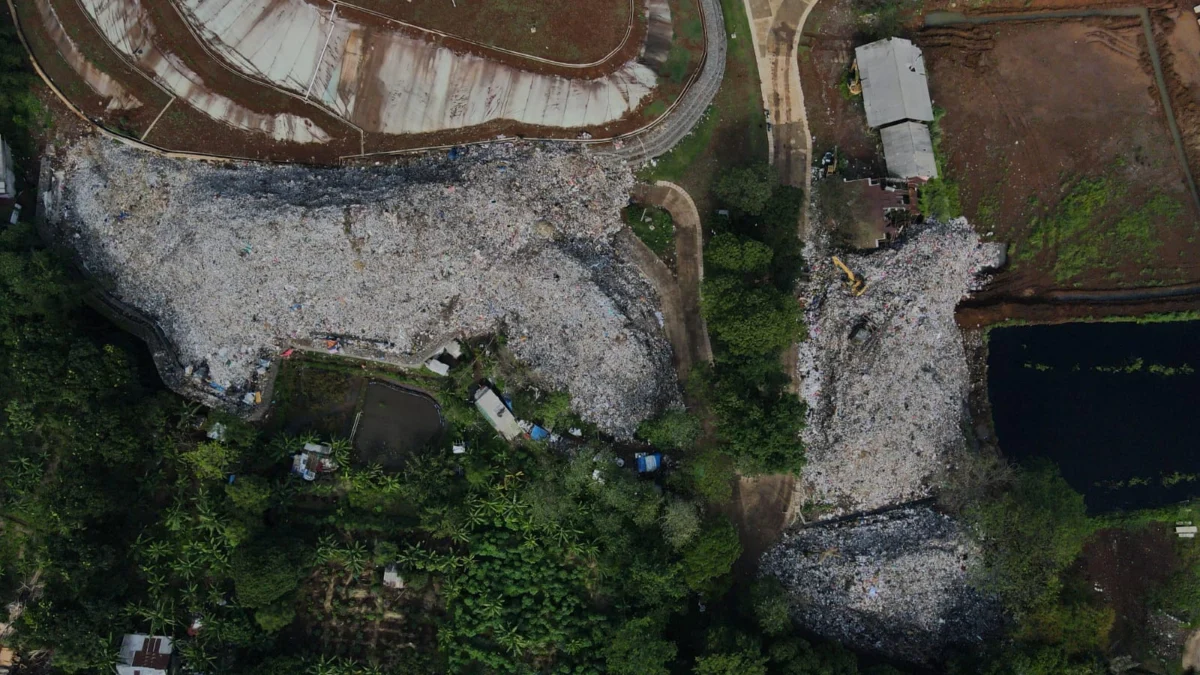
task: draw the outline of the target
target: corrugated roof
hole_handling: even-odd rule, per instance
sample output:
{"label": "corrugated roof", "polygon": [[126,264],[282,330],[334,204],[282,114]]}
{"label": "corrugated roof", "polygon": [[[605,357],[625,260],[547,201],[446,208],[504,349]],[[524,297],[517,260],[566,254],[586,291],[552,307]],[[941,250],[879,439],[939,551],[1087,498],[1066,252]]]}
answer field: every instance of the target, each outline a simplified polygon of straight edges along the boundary
{"label": "corrugated roof", "polygon": [[511,412],[504,403],[491,388],[485,386],[480,388],[475,397],[475,404],[477,408],[485,417],[490,424],[507,440],[512,440],[520,436],[522,432]]}
{"label": "corrugated roof", "polygon": [[890,38],[858,47],[855,51],[863,89],[864,105],[869,126],[875,128],[903,120],[931,121],[933,117],[932,107],[923,59],[920,51],[911,41],[899,38]]}
{"label": "corrugated roof", "polygon": [[881,129],[885,159],[890,175],[901,178],[922,178],[931,179],[937,177],[937,169],[928,128],[925,124],[913,122],[904,122]]}

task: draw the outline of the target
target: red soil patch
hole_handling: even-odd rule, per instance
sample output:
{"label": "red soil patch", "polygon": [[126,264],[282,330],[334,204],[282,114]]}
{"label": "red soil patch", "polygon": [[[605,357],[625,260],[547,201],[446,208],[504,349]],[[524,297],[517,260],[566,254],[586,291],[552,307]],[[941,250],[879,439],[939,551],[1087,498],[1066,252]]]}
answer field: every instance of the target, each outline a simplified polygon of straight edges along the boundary
{"label": "red soil patch", "polygon": [[[992,232],[997,240],[1011,242],[1020,258],[1037,218],[1048,219],[1080,178],[1107,176],[1125,193],[1090,221],[1095,231],[1086,235],[1105,245],[1114,212],[1136,212],[1140,205],[1156,198],[1175,204],[1172,216],[1151,215],[1149,227],[1155,241],[1142,250],[1107,249],[1105,262],[1070,277],[1072,287],[1093,288],[1182,282],[1197,278],[1200,247],[1195,238],[1197,216],[1150,68],[1140,20],[1125,18],[1047,21],[933,29],[922,32],[918,41],[924,49],[934,104],[944,108],[942,151],[949,176],[960,184],[964,213],[983,233]],[[1064,281],[1054,273],[1055,262],[1069,244],[1056,242],[1032,252],[999,278],[993,289],[1004,291],[1061,287]]]}
{"label": "red soil patch", "polygon": [[[360,24],[382,31],[403,33],[412,38],[447,48],[458,53],[469,53],[531,72],[580,79],[594,79],[614,72],[627,62],[638,57],[646,34],[645,14],[641,10],[637,13],[628,39],[622,42],[627,26],[622,24],[621,33],[604,52],[591,59],[558,58],[549,52],[535,49],[514,49],[518,54],[503,52],[490,47],[511,48],[467,37],[459,31],[443,29],[448,35],[439,35],[416,29],[397,22],[404,21],[423,27],[435,28],[427,24],[398,17],[393,21],[364,2],[353,5],[339,5],[338,14]],[[576,53],[569,42],[555,42],[559,52]],[[545,58],[565,64],[593,64],[582,67],[544,63],[530,57]],[[372,0],[377,4],[391,4],[392,0]],[[444,11],[459,11],[447,4]],[[579,12],[585,17],[587,12]]]}
{"label": "red soil patch", "polygon": [[507,0],[503,2],[483,0],[357,0],[350,4],[409,23],[486,45],[571,64],[586,64],[601,60],[622,45],[632,15],[635,29],[629,40],[637,46],[641,41],[639,30],[644,31],[644,0],[590,0],[586,2],[545,2],[541,0]]}

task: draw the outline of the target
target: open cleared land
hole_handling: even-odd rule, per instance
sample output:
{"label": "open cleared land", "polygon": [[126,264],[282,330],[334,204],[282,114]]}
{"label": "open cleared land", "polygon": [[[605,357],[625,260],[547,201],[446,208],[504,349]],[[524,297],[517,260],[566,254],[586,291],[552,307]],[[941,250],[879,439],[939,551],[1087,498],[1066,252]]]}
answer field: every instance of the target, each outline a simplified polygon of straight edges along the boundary
{"label": "open cleared land", "polygon": [[824,153],[836,150],[839,161],[846,160],[845,175],[852,177],[878,177],[884,173],[882,150],[878,135],[867,127],[861,97],[851,97],[844,85],[854,57],[854,48],[859,41],[861,18],[854,3],[817,2],[804,25],[800,41],[799,68],[808,124],[813,138],[813,158],[820,158]]}
{"label": "open cleared land", "polygon": [[[1010,292],[1062,287],[1103,288],[1175,283],[1194,279],[1198,270],[1197,214],[1150,67],[1141,21],[1134,17],[939,27],[921,33],[935,104],[945,110],[941,148],[949,177],[959,184],[964,212],[980,231],[1010,244],[1010,271],[1001,276],[993,290]],[[1189,29],[1200,40],[1194,20]]]}
{"label": "open cleared land", "polygon": [[591,0],[585,3],[549,3],[538,0],[506,0],[499,2],[484,0],[466,0],[452,3],[441,0],[357,0],[351,4],[412,24],[490,46],[566,63],[589,63],[601,60],[620,47],[627,38],[636,39],[634,28],[639,27],[646,3],[641,0]]}

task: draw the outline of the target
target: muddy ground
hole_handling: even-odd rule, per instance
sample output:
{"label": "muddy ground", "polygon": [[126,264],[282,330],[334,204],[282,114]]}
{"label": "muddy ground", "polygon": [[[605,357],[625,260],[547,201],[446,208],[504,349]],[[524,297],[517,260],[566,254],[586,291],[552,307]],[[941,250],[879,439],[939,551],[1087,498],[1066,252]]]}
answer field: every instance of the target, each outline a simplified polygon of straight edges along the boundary
{"label": "muddy ground", "polygon": [[1180,562],[1174,547],[1174,534],[1166,523],[1155,523],[1140,529],[1108,529],[1099,531],[1085,547],[1076,570],[1088,586],[1084,591],[1091,593],[1100,604],[1113,609],[1115,618],[1109,638],[1109,650],[1115,654],[1127,654],[1140,661],[1154,661],[1158,658],[1149,651],[1154,641],[1148,630],[1151,612],[1147,606],[1147,598],[1177,570]]}
{"label": "muddy ground", "polygon": [[[959,184],[964,212],[982,233],[993,233],[995,240],[1011,242],[1009,268],[991,288],[995,292],[1017,289],[1130,287],[1189,281],[1198,274],[1197,213],[1152,74],[1140,19],[1122,17],[939,28],[923,31],[917,40],[924,48],[934,105],[943,109],[941,151],[948,176]],[[1190,28],[1200,42],[1200,31],[1193,20]]]}
{"label": "muddy ground", "polygon": [[813,141],[813,159],[820,159],[826,152],[837,151],[838,158],[847,160],[844,178],[877,177],[886,173],[879,135],[867,126],[861,97],[851,97],[842,85],[853,63],[855,46],[870,41],[861,35],[860,16],[855,3],[836,3],[818,2],[812,10],[804,26],[799,49],[799,68],[809,128]]}

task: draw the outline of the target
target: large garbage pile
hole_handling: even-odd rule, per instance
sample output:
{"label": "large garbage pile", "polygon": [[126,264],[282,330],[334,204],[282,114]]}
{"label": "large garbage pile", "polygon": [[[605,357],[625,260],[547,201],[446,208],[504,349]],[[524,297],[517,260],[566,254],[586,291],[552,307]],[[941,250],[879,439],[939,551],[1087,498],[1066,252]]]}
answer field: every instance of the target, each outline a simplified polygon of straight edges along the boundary
{"label": "large garbage pile", "polygon": [[932,481],[963,442],[961,427],[968,390],[968,370],[960,333],[954,321],[954,308],[969,290],[983,283],[982,272],[1001,263],[1004,248],[997,244],[982,244],[966,220],[914,226],[897,248],[844,257],[845,264],[868,282],[866,290],[856,298],[846,287],[844,275],[824,257],[815,260],[810,303],[807,312],[811,338],[801,346],[799,368],[811,418],[804,434],[809,456],[803,475],[815,501],[835,506],[827,515],[870,510],[929,496]]}
{"label": "large garbage pile", "polygon": [[801,529],[785,535],[779,544],[763,556],[761,573],[778,577],[791,594],[793,614],[798,622],[820,635],[853,647],[919,663],[936,660],[948,646],[980,645],[998,626],[1001,618],[998,604],[972,588],[967,577],[977,552],[970,539],[963,534],[953,520],[926,507],[907,507],[852,520]]}
{"label": "large garbage pile", "polygon": [[85,268],[110,283],[115,297],[149,315],[166,334],[195,389],[231,402],[252,401],[265,365],[285,348],[304,345],[413,365],[450,338],[505,331],[511,350],[553,386],[569,390],[578,413],[613,434],[627,435],[661,403],[677,397],[668,344],[655,317],[656,298],[650,284],[614,252],[609,239],[621,226],[619,214],[634,179],[621,162],[556,147],[501,144],[415,160],[401,166],[358,169],[321,169],[232,163],[219,166],[166,159],[100,139],[85,139],[68,148],[56,169],[54,186],[43,195],[50,221],[78,252]]}

